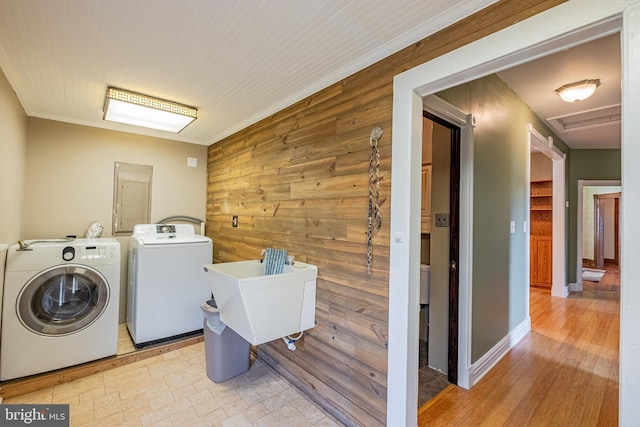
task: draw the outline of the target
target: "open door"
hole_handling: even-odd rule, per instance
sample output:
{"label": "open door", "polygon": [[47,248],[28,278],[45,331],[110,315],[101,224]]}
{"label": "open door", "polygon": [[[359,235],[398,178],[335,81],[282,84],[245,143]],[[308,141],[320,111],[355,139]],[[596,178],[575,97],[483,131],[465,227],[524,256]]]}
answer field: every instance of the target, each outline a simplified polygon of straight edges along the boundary
{"label": "open door", "polygon": [[[448,283],[448,315],[438,316],[438,307],[434,307],[430,314],[430,337],[439,337],[446,332],[447,338],[447,351],[446,358],[436,357],[441,360],[446,359],[446,369],[448,381],[453,384],[457,384],[458,378],[458,353],[459,275],[458,269],[459,261],[459,236],[460,164],[460,140],[461,136],[460,127],[424,110],[424,117],[436,123],[449,136],[442,138],[441,142],[449,145],[439,150],[443,155],[437,156],[438,150],[434,148],[432,171],[432,210],[434,208],[431,231],[431,254],[436,258],[438,253],[445,255],[438,263],[431,262],[431,282],[432,290],[439,282]],[[437,179],[449,180],[445,185],[438,185]],[[440,158],[444,159],[448,158],[447,164],[442,164]],[[434,346],[429,346],[430,360]],[[448,176],[441,174],[439,170],[445,172]],[[436,190],[446,188],[446,192]],[[446,327],[444,323],[443,319],[447,319]],[[439,213],[438,206],[443,208]],[[442,199],[439,204],[437,199]]]}

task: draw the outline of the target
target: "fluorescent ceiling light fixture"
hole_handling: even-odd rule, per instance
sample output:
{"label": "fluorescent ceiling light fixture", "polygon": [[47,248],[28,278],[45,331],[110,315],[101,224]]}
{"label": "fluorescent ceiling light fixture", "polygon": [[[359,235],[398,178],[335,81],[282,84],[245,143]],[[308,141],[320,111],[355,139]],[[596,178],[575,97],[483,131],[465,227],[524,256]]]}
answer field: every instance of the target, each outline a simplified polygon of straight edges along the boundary
{"label": "fluorescent ceiling light fixture", "polygon": [[103,120],[105,120],[150,128],[169,132],[178,133],[197,118],[197,109],[174,102],[116,88],[108,87],[106,95]]}
{"label": "fluorescent ceiling light fixture", "polygon": [[556,91],[563,101],[568,102],[575,102],[583,100],[593,95],[600,84],[600,79],[595,79],[593,80],[585,80],[564,85],[556,90]]}

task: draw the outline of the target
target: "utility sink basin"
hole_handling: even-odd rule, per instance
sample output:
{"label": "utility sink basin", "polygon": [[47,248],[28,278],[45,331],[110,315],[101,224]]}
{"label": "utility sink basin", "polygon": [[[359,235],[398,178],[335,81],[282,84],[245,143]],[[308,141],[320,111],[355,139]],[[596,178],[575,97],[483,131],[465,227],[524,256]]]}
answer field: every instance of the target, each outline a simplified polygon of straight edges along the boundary
{"label": "utility sink basin", "polygon": [[315,311],[317,266],[296,261],[293,265],[285,265],[283,274],[265,275],[265,264],[257,260],[235,262],[210,264],[204,266],[213,296],[220,312],[220,320],[250,343],[256,345],[298,333],[315,326]]}

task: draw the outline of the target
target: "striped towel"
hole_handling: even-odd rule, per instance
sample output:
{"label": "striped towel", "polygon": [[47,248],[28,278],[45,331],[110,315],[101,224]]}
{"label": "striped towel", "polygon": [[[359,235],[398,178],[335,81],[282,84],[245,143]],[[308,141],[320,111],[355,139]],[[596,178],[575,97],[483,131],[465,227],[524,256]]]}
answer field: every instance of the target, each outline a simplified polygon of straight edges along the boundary
{"label": "striped towel", "polygon": [[287,256],[286,250],[280,249],[267,248],[265,258],[265,275],[281,274],[283,270]]}

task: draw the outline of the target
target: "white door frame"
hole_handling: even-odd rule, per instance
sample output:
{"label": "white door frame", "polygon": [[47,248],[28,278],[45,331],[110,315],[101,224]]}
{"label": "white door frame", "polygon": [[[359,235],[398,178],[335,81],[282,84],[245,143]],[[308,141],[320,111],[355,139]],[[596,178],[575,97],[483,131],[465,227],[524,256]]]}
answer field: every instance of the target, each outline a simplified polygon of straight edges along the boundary
{"label": "white door frame", "polygon": [[[435,95],[428,95],[423,98],[423,108],[430,113],[460,128],[460,150],[459,223],[458,238],[459,254],[458,281],[459,285],[458,300],[459,304],[458,323],[458,355],[457,384],[464,388],[469,389],[471,385],[469,372],[471,351],[470,347],[471,331],[471,272],[472,248],[473,174],[473,134],[475,123],[473,116],[465,114],[452,105]],[[421,154],[414,159],[422,159]]]}
{"label": "white door frame", "polygon": [[621,186],[621,180],[578,180],[577,185],[577,237],[576,266],[576,282],[571,284],[571,291],[583,291],[582,276],[583,243],[583,210],[583,191],[585,186],[607,186],[611,187],[616,186]]}
{"label": "white door frame", "polygon": [[[565,234],[566,216],[565,179],[565,163],[566,155],[553,145],[553,141],[551,137],[546,138],[529,123],[528,132],[529,156],[533,147],[552,161],[552,278],[551,295],[566,298],[569,293],[566,278],[566,238]],[[529,206],[530,200],[530,185],[527,189],[527,224],[530,224]],[[527,260],[529,257],[530,227],[527,227],[526,233],[527,249]],[[530,168],[530,158],[527,162],[527,168]],[[527,174],[530,181],[530,169]],[[527,271],[527,277],[531,277]]]}
{"label": "white door frame", "polygon": [[[640,147],[633,147],[633,141],[640,137],[640,78],[640,51],[636,48],[640,31],[640,6],[637,0],[619,0],[612,2],[597,0],[571,0],[404,72],[394,78],[392,141],[392,170],[389,287],[389,318],[388,331],[389,343],[387,381],[387,426],[415,426],[417,422],[417,350],[413,344],[418,336],[417,310],[410,309],[418,304],[420,217],[420,165],[415,166],[411,158],[419,158],[422,120],[422,97],[478,78],[621,30],[623,103],[622,145],[624,154],[622,161],[623,184],[625,179],[640,181],[640,172],[633,162],[640,162]],[[640,316],[634,315],[640,307],[640,287],[621,286],[620,397],[620,424],[632,424],[640,418],[640,411],[634,403],[640,396],[640,364],[635,363],[634,344],[640,343]],[[640,189],[628,188],[626,193],[637,193],[635,198],[628,196],[621,210],[622,225],[626,228],[621,243],[621,260],[624,264],[626,250],[632,256],[640,253],[640,223],[632,212],[640,212]],[[640,266],[630,263],[621,273],[621,283],[640,274]],[[461,282],[461,286],[472,286]]]}

